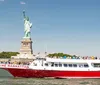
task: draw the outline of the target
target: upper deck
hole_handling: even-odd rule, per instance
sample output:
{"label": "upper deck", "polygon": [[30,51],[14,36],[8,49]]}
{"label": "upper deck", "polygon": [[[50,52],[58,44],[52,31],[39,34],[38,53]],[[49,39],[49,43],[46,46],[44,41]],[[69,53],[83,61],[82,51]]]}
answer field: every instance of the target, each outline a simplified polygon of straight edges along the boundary
{"label": "upper deck", "polygon": [[45,57],[47,58],[38,58],[35,60],[33,62],[30,66],[30,68],[35,69],[40,69],[45,70],[43,69],[48,70],[58,70],[62,71],[60,70],[67,71],[69,70],[74,71],[89,71],[93,70],[94,71],[98,71],[99,70],[100,72],[100,60],[99,59],[91,60],[86,59],[88,60],[80,59],[67,59],[55,58],[51,58]]}

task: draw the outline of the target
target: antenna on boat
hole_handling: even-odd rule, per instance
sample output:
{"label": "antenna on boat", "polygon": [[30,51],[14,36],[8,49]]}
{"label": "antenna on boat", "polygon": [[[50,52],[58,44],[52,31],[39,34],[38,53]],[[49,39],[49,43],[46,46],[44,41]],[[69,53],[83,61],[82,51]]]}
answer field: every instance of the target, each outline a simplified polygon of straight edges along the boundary
{"label": "antenna on boat", "polygon": [[47,55],[47,44],[45,44],[45,58]]}

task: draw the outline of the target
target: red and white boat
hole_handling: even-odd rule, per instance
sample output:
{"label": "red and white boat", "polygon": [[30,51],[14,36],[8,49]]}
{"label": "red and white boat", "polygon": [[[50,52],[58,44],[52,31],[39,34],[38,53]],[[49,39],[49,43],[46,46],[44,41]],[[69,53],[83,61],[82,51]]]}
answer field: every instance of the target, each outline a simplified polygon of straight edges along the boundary
{"label": "red and white boat", "polygon": [[100,78],[100,60],[98,59],[92,60],[86,59],[88,60],[82,59],[68,59],[52,58],[46,57],[44,58],[38,57],[29,65],[25,65],[9,64],[0,64],[0,68],[4,69],[8,71],[10,73],[15,77],[25,77],[29,78],[33,77],[40,78],[47,77],[62,78]]}

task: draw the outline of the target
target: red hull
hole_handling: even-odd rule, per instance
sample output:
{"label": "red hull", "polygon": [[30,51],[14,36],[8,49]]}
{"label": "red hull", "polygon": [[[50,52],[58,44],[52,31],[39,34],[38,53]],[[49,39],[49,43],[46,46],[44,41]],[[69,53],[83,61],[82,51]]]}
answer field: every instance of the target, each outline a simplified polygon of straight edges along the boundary
{"label": "red hull", "polygon": [[43,77],[47,77],[62,78],[100,78],[100,71],[60,71],[46,70],[39,70],[25,69],[21,69],[9,68],[5,68],[5,70],[6,70],[10,73],[15,77],[25,77],[29,78],[36,77],[36,78]]}

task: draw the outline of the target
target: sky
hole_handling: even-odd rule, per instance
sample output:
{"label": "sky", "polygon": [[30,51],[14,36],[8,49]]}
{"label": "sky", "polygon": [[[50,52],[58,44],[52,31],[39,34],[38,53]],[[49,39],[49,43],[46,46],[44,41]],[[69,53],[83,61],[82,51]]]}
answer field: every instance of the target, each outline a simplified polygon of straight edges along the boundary
{"label": "sky", "polygon": [[30,20],[30,23],[31,21],[33,25],[31,29],[31,36],[33,43],[33,52],[35,53],[39,53],[37,52],[44,53],[46,50],[48,53],[61,52],[68,54],[84,56],[100,56],[100,0],[0,0],[0,51],[19,51],[21,44],[21,40],[23,39],[24,35],[24,27],[23,16],[22,14],[24,9],[26,11],[26,15],[29,16]]}

